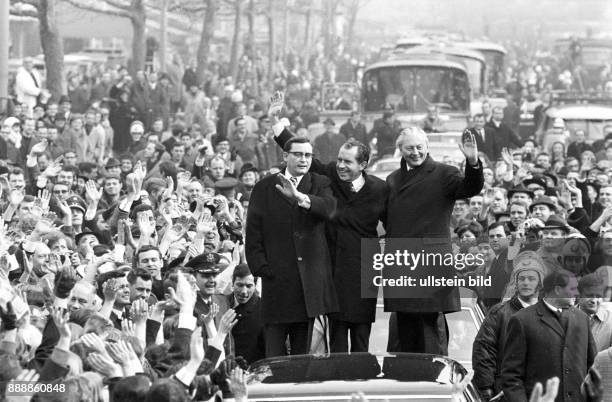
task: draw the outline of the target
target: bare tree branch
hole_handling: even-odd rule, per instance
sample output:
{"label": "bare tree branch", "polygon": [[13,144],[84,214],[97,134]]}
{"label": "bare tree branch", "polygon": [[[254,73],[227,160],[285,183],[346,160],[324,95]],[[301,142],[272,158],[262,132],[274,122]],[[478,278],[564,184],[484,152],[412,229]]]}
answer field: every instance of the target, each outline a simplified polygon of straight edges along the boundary
{"label": "bare tree branch", "polygon": [[114,0],[104,0],[106,3],[116,8],[127,11],[130,11],[130,6],[122,2],[121,2]]}
{"label": "bare tree branch", "polygon": [[100,7],[99,5],[96,5],[100,3],[83,3],[77,0],[62,0],[65,2],[75,7],[83,10],[95,12],[114,16],[126,18],[131,18],[131,13],[127,11],[123,10]]}

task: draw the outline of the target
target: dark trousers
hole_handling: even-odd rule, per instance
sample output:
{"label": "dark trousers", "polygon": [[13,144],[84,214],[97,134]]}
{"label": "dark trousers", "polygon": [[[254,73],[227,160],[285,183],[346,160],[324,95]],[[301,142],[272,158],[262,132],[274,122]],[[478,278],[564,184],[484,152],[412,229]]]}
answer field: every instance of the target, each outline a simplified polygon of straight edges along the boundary
{"label": "dark trousers", "polygon": [[[267,324],[265,327],[266,357],[283,356],[289,354],[293,355],[308,354],[309,352],[312,335],[313,322],[311,320],[303,322],[291,323]],[[289,339],[289,344],[287,344],[287,336]]]}
{"label": "dark trousers", "polygon": [[368,352],[369,344],[369,340],[371,329],[371,323],[355,323],[338,320],[331,320],[330,325],[330,347],[332,353],[345,353],[349,351],[349,344],[348,342],[350,330],[350,352]]}
{"label": "dark trousers", "polygon": [[389,329],[389,341],[388,350],[391,351],[413,353],[427,353],[443,355],[448,355],[448,328],[444,314],[435,312],[433,313],[403,313],[399,312],[391,315]]}

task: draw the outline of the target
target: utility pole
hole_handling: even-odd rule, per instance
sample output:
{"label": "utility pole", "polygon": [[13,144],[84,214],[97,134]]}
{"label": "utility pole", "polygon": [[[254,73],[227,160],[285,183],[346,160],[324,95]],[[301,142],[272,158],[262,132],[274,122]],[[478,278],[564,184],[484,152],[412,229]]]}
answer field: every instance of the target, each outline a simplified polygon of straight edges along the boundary
{"label": "utility pole", "polygon": [[9,62],[8,64],[9,56],[9,14],[10,6],[8,0],[0,0],[0,113],[6,112],[8,105],[8,83],[9,77],[8,72]]}

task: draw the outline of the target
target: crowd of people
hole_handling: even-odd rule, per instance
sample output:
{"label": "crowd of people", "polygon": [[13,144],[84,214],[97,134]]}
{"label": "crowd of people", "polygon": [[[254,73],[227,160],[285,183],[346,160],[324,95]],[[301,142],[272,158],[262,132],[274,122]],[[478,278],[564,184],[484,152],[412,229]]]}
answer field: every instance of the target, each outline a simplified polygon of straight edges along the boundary
{"label": "crowd of people", "polygon": [[[0,379],[5,394],[21,380],[65,385],[64,400],[158,401],[207,400],[214,398],[247,400],[246,373],[250,364],[265,357],[320,352],[367,352],[376,310],[376,297],[362,297],[361,240],[378,237],[381,222],[388,238],[421,238],[415,247],[484,255],[484,260],[444,274],[490,278],[492,286],[473,288],[487,316],[473,344],[474,383],[483,397],[491,398],[503,391],[507,400],[523,400],[551,377],[559,377],[560,400],[586,400],[583,382],[593,366],[601,375],[604,401],[612,401],[612,313],[601,304],[612,299],[612,126],[604,128],[604,139],[591,144],[582,132],[568,133],[562,120],[554,124],[561,140],[545,150],[536,136],[519,136],[517,114],[529,108],[537,118],[545,111],[546,84],[528,80],[524,91],[510,88],[507,108],[493,107],[487,101],[473,119],[462,147],[464,162],[434,161],[428,153],[427,134],[442,124],[434,107],[419,127],[402,127],[391,108],[368,131],[356,109],[339,129],[331,118],[323,122],[324,132],[311,141],[307,126],[319,121],[317,89],[325,74],[312,78],[291,71],[278,77],[270,88],[260,88],[247,75],[236,85],[216,69],[201,83],[192,65],[184,69],[178,61],[164,73],[138,71],[133,80],[125,68],[102,71],[97,76],[71,75],[66,96],[50,99],[28,58],[15,80],[15,98],[1,122],[0,139],[0,317],[2,321]],[[448,354],[445,314],[460,309],[458,288],[422,290],[419,297],[385,298],[385,310],[393,312],[388,351]],[[365,173],[372,159],[395,153],[402,156],[401,166],[384,181]],[[51,400],[52,396],[38,393],[37,400]],[[257,75],[256,65],[245,69]]]}

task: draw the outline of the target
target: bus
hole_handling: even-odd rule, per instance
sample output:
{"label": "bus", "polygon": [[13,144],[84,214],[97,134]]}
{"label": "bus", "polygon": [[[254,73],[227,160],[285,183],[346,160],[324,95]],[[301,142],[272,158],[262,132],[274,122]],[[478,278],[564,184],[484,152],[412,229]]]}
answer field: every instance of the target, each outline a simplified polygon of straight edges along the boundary
{"label": "bus", "polygon": [[484,41],[465,41],[456,43],[457,46],[480,52],[484,57],[487,67],[487,78],[489,89],[500,89],[504,88],[505,82],[505,57],[507,53],[504,47],[496,43]]}
{"label": "bus", "polygon": [[365,69],[361,87],[361,110],[363,115],[370,127],[374,119],[380,118],[386,108],[393,107],[402,125],[413,125],[422,120],[425,116],[430,106],[437,106],[440,112],[440,116],[445,122],[446,129],[450,131],[461,131],[466,127],[470,114],[470,84],[468,72],[464,64],[454,61],[424,56],[382,61],[371,65]]}
{"label": "bus", "polygon": [[481,99],[486,93],[486,64],[485,59],[480,52],[442,43],[443,44],[432,45],[434,44],[418,46],[405,50],[397,50],[389,59],[402,59],[418,57],[436,58],[440,60],[448,60],[463,64],[468,74],[472,99]]}

